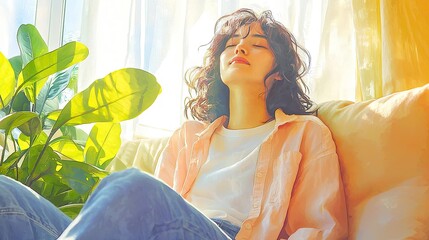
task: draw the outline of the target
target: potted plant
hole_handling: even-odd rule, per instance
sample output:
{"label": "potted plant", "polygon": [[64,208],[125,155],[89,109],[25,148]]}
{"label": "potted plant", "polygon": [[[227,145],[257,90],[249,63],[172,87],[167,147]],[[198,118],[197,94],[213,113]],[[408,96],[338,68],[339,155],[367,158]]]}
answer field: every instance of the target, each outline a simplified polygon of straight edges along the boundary
{"label": "potted plant", "polygon": [[[138,116],[154,102],[161,89],[154,76],[143,70],[132,68],[125,68],[110,73],[103,78],[95,81],[86,89],[78,93],[60,109],[57,98],[69,84],[75,65],[88,57],[88,48],[80,42],[71,42],[49,52],[46,44],[35,27],[28,24],[19,26],[17,37],[21,55],[8,59],[0,52],[0,144],[2,141],[0,160],[0,173],[13,178],[30,187],[57,206],[71,217],[76,216],[91,192],[102,178],[109,174],[104,169],[114,157],[120,146],[120,122]],[[74,126],[94,123],[89,135],[78,129]]]}

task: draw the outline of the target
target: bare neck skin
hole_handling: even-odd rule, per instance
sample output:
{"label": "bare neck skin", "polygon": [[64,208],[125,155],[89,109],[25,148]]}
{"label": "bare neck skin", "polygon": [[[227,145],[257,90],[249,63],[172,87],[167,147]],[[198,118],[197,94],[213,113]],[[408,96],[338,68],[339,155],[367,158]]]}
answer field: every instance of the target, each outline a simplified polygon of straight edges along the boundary
{"label": "bare neck skin", "polygon": [[227,127],[229,129],[245,129],[257,127],[262,125],[268,121],[272,118],[268,113],[266,109],[266,104],[264,90],[259,89],[257,92],[255,89],[236,89],[232,88],[234,89],[230,89],[230,112],[229,121]]}

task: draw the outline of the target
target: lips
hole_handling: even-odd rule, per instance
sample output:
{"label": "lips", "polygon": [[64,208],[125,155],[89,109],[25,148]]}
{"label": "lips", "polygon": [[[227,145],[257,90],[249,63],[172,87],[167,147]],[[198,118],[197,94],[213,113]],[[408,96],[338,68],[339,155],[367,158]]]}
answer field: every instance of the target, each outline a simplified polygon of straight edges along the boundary
{"label": "lips", "polygon": [[250,64],[245,58],[239,57],[235,57],[228,63],[231,64],[235,63],[239,64],[243,64],[250,65]]}

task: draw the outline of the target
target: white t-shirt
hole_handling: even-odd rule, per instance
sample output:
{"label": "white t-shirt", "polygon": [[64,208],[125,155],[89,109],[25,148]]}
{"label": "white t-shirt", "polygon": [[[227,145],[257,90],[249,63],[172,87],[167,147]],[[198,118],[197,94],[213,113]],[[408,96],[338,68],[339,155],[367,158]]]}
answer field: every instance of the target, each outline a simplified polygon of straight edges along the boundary
{"label": "white t-shirt", "polygon": [[239,130],[230,130],[221,125],[215,132],[212,138],[207,161],[202,166],[193,187],[187,197],[187,200],[209,218],[219,218],[229,221],[235,225],[240,226],[247,217],[251,207],[251,200],[255,170],[261,144],[274,129],[275,120],[255,128]]}

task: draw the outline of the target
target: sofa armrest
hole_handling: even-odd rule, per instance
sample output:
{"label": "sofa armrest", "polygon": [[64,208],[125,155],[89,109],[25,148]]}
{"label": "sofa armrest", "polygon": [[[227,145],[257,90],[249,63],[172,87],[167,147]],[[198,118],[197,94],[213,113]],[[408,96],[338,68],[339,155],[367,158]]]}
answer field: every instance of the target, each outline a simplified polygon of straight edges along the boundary
{"label": "sofa armrest", "polygon": [[116,156],[107,167],[106,170],[112,172],[120,171],[125,169],[134,167],[146,172],[153,174],[158,160],[166,145],[168,141],[168,137],[164,138],[144,139],[128,141],[124,142],[121,146]]}

